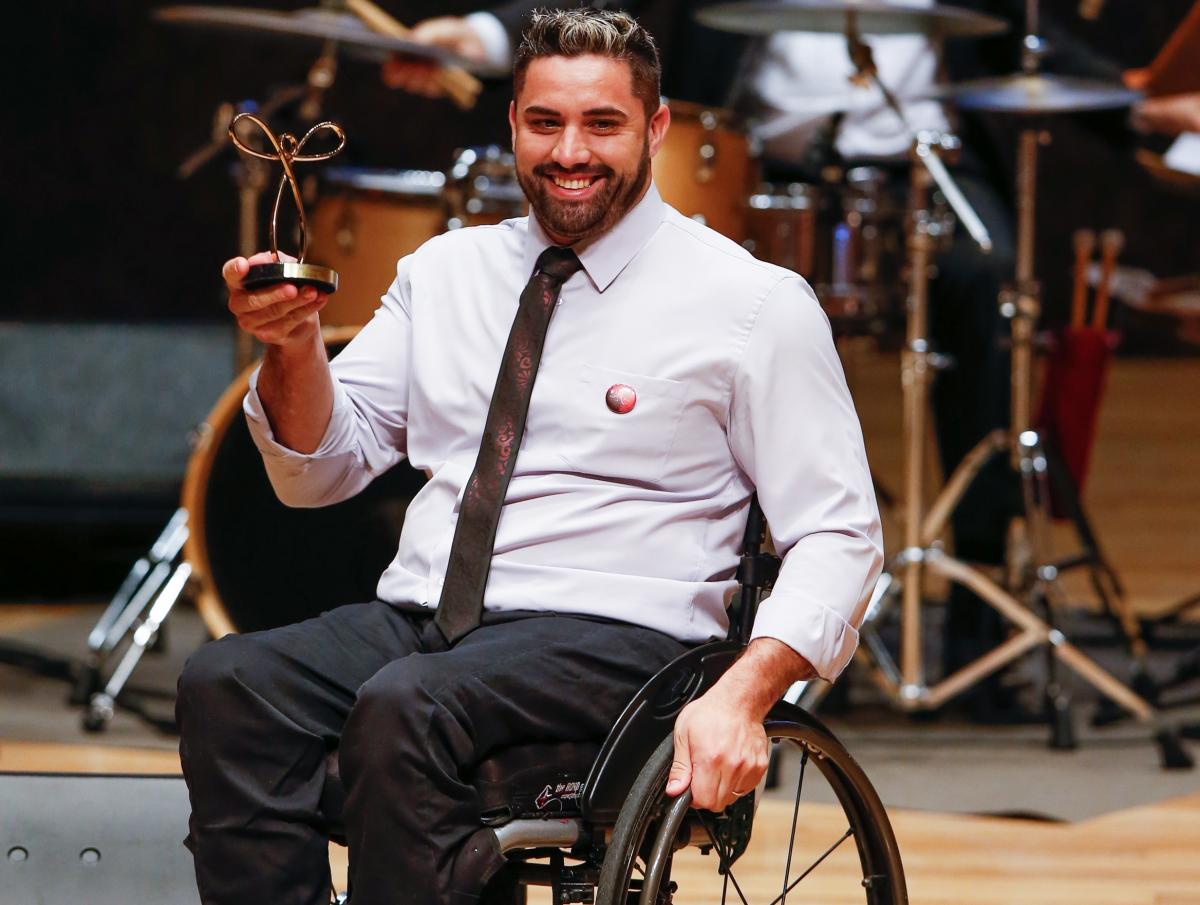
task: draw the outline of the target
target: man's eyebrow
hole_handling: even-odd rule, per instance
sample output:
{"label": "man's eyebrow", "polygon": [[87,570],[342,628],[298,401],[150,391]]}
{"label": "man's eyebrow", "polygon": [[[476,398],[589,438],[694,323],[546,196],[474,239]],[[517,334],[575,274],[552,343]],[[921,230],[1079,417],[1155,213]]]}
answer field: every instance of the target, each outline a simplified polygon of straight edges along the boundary
{"label": "man's eyebrow", "polygon": [[[587,109],[582,114],[587,117],[605,117],[625,120],[629,118],[627,113],[621,109],[613,106],[606,106]],[[552,108],[536,105],[532,105],[522,109],[522,115],[547,116],[561,117],[561,112]]]}
{"label": "man's eyebrow", "polygon": [[602,116],[611,118],[628,119],[627,115],[624,111],[616,107],[608,106],[604,107],[592,108],[584,111],[584,116],[593,117]]}

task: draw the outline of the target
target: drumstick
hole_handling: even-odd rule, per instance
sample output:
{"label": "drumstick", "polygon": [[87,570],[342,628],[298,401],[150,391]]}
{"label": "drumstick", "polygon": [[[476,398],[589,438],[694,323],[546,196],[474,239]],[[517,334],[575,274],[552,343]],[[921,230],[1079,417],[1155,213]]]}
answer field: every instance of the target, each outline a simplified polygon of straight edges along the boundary
{"label": "drumstick", "polygon": [[1095,247],[1096,239],[1095,231],[1089,229],[1078,229],[1073,236],[1075,259],[1071,325],[1074,329],[1085,327],[1087,298],[1087,268]]}
{"label": "drumstick", "polygon": [[1102,232],[1100,236],[1100,246],[1102,260],[1100,282],[1098,286],[1092,324],[1093,328],[1104,329],[1106,325],[1112,280],[1117,258],[1126,239],[1120,230],[1110,229]]}
{"label": "drumstick", "polygon": [[[471,110],[482,87],[478,79],[459,66],[441,66],[437,71],[438,82],[458,107]],[[370,28],[379,33],[401,38],[411,38],[412,31],[370,0],[345,0],[346,7],[361,19]]]}

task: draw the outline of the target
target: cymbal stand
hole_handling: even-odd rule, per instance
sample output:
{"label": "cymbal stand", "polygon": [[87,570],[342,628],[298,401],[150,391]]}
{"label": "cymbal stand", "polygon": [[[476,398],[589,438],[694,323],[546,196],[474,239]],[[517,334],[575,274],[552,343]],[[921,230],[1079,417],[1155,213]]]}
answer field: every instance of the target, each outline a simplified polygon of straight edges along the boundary
{"label": "cymbal stand", "polygon": [[[925,455],[931,385],[940,360],[928,336],[929,283],[936,243],[929,214],[929,191],[936,182],[982,249],[991,247],[985,231],[967,205],[940,159],[955,144],[933,134],[914,134],[909,203],[909,292],[906,343],[901,356],[904,456],[904,548],[888,563],[870,598],[862,627],[864,645],[855,655],[867,664],[874,680],[896,707],[905,711],[932,710],[1040,645],[1097,689],[1143,723],[1158,723],[1154,708],[1068,641],[1063,633],[1038,616],[1026,602],[975,567],[946,553],[940,539],[952,514],[970,484],[993,456],[1006,452],[1020,479],[1031,564],[1020,577],[1021,589],[1029,603],[1043,602],[1058,574],[1047,554],[1049,490],[1047,460],[1041,439],[1032,426],[1033,337],[1040,310],[1040,291],[1033,268],[1035,225],[1038,130],[1026,129],[1020,135],[1017,184],[1017,260],[1015,289],[1001,298],[1002,310],[1012,321],[1011,428],[988,433],[962,460],[928,509],[925,504]],[[931,575],[966,586],[1016,628],[1010,639],[932,685],[927,684],[922,647],[922,607],[926,579]],[[880,80],[868,45],[860,40],[851,13],[846,31],[850,55],[860,72],[879,86],[886,103],[905,121],[897,100]],[[1157,738],[1165,767],[1191,767],[1193,762],[1174,731],[1158,725]],[[878,623],[899,599],[901,638],[898,665],[878,633]],[[788,693],[803,704],[818,700],[827,686],[810,682]]]}

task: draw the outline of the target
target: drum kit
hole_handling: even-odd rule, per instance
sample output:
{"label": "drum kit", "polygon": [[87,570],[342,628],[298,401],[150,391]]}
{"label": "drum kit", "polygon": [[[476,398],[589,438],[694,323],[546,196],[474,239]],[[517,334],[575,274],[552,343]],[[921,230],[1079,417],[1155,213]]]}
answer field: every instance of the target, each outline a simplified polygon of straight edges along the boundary
{"label": "drum kit", "polygon": [[[1034,334],[1041,303],[1033,265],[1037,154],[1045,115],[1129,106],[1138,96],[1118,85],[1041,74],[1036,0],[1027,0],[1021,71],[1009,76],[949,86],[940,95],[958,108],[1021,116],[1017,172],[1017,266],[1012,289],[997,301],[1012,323],[1012,427],[983,437],[927,508],[925,447],[930,388],[939,361],[928,336],[928,293],[934,257],[960,225],[985,252],[992,241],[945,165],[959,147],[954,135],[911,132],[907,198],[897,198],[878,168],[858,167],[822,183],[761,184],[751,128],[734,112],[670,100],[672,122],[664,147],[652,164],[656,183],[667,202],[749,247],[759,256],[807,276],[839,335],[878,333],[887,319],[907,325],[901,359],[906,459],[900,517],[904,539],[870,600],[859,654],[895,706],[910,711],[934,708],[1039,645],[1142,722],[1158,720],[1152,706],[1070,644],[1041,607],[1058,574],[1047,548],[1048,493],[1045,446],[1033,427]],[[107,684],[98,680],[84,724],[97,730],[107,723],[122,686],[186,582],[197,583],[201,613],[214,635],[281,624],[372,594],[371,583],[393,555],[405,507],[424,479],[410,469],[377,483],[369,495],[327,510],[298,512],[275,502],[238,413],[248,376],[243,372],[203,425],[185,481],[183,506],[150,555],[136,566],[89,640],[97,678],[125,631],[137,630]],[[335,346],[368,320],[400,257],[440,232],[525,214],[511,154],[494,146],[459,151],[445,171],[330,168],[324,173],[310,230],[313,256],[341,273],[342,287],[321,316]],[[841,34],[860,81],[874,84],[906,128],[903,108],[877,74],[868,37],[891,34],[973,38],[1004,32],[1009,23],[967,10],[928,3],[863,0],[736,0],[700,9],[696,18],[711,28],[755,37],[791,31]],[[398,52],[466,73],[471,63],[417,42],[367,0],[349,0],[340,7],[278,13],[219,7],[167,7],[156,14],[165,24],[321,43],[323,51],[306,84],[266,101],[262,112],[304,99],[314,106],[332,78],[338,53],[374,61]],[[1027,543],[1021,573],[1005,584],[945,552],[940,541],[951,512],[986,460],[1006,454],[1022,482]],[[922,608],[930,576],[964,584],[1013,625],[1014,633],[994,650],[935,684],[927,685],[921,647]],[[266,180],[246,161],[242,165],[242,253],[256,250],[255,212]],[[879,629],[898,603],[900,636],[898,663]],[[1165,760],[1178,765],[1188,755],[1166,729],[1159,734]],[[789,694],[815,707],[824,683],[800,683]],[[287,568],[264,566],[259,546],[264,536],[282,539],[271,547]],[[295,587],[281,595],[277,577],[304,565]],[[356,576],[338,589],[328,587],[330,570]],[[267,609],[271,596],[291,601],[287,614]],[[467,90],[451,97],[464,104]]]}

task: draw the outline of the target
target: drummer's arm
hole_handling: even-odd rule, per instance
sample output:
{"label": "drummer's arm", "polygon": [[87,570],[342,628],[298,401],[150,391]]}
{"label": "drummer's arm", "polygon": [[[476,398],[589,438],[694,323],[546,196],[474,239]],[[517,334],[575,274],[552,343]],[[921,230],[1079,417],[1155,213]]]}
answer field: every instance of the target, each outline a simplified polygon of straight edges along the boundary
{"label": "drummer's arm", "polygon": [[[512,63],[512,56],[531,13],[536,9],[566,9],[578,7],[579,2],[531,2],[527,0],[512,2],[464,16],[440,16],[424,20],[414,26],[410,36],[412,40],[441,48],[483,66],[497,74],[507,72]],[[395,56],[386,61],[382,69],[383,82],[388,86],[431,97],[443,96],[446,92],[436,77],[436,64]],[[629,11],[639,5],[633,0],[627,0],[622,8]]]}

